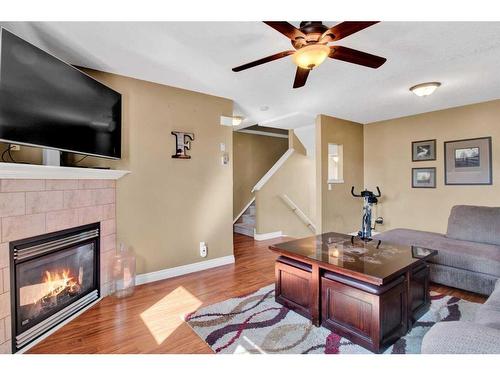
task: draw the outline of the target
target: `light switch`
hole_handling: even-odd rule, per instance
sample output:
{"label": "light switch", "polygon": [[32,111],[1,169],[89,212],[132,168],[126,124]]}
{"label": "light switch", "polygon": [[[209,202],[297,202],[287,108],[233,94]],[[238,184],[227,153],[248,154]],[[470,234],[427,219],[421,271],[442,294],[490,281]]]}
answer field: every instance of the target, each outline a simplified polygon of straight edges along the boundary
{"label": "light switch", "polygon": [[226,150],[225,143],[220,143],[220,150],[221,152],[225,152]]}

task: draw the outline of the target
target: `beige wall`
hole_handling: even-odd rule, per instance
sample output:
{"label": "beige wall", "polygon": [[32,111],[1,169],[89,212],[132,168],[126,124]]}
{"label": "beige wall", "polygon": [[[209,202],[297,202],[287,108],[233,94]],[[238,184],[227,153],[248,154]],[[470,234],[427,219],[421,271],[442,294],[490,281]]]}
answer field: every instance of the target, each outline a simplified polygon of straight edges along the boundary
{"label": "beige wall", "polygon": [[233,175],[233,219],[237,216],[254,196],[251,190],[260,179],[286,151],[288,147],[288,140],[284,138],[273,137],[246,133],[233,132],[233,158],[234,162]]}
{"label": "beige wall", "polygon": [[289,207],[285,204],[281,198],[281,194],[286,194],[306,215],[314,221],[315,173],[315,164],[314,160],[298,152],[294,152],[290,157],[262,188],[256,192],[256,232],[259,234],[281,231],[286,235],[293,237],[302,237],[311,235],[312,233],[309,229]]}
{"label": "beige wall", "polygon": [[[363,125],[361,124],[324,115],[319,115],[316,120],[316,160],[321,161],[316,164],[316,201],[317,233],[332,231],[347,233],[359,230],[362,212],[362,202],[358,199],[353,198],[350,193],[351,186],[355,186],[357,190],[363,187]],[[330,191],[328,187],[328,143],[343,144],[343,168],[344,184],[333,184]]]}
{"label": "beige wall", "polygon": [[[384,217],[385,225],[379,228],[385,230],[401,227],[441,232],[446,232],[448,214],[452,206],[458,204],[466,204],[496,206],[500,204],[500,186],[497,179],[500,174],[500,154],[497,149],[500,138],[500,100],[488,102],[369,124],[364,127],[365,159],[365,181],[368,188],[373,188],[379,184],[383,195],[377,213]],[[479,137],[492,136],[493,152],[493,186],[456,186],[444,185],[444,164],[443,157],[444,141]],[[411,189],[411,171],[412,167],[436,167],[437,179],[437,189]],[[411,141],[437,139],[437,160],[426,162],[411,162]]]}
{"label": "beige wall", "polygon": [[307,151],[305,147],[296,135],[294,131],[293,130],[289,130],[288,143],[288,148],[292,148],[297,152],[303,155],[307,155]]}
{"label": "beige wall", "polygon": [[[12,157],[16,162],[20,162],[34,164],[42,164],[42,150],[41,148],[22,146],[20,151],[11,151]],[[7,143],[0,143],[0,153],[2,153],[7,149],[8,145]],[[11,162],[11,161],[7,153],[4,156],[6,162]]]}
{"label": "beige wall", "polygon": [[[118,240],[130,245],[137,253],[137,270],[139,274],[192,263],[233,254],[232,229],[232,160],[228,166],[222,166],[219,144],[225,142],[228,153],[232,153],[232,129],[219,125],[221,115],[232,114],[232,101],[230,100],[121,76],[90,70],[86,72],[123,94],[122,160],[114,161],[88,157],[82,164],[92,166],[98,165],[130,170],[131,174],[117,182],[117,230]],[[190,153],[192,160],[178,160],[170,158],[175,150],[174,137],[170,133],[175,130],[193,132],[195,136]],[[206,241],[208,245],[208,258],[199,257],[199,241]]]}

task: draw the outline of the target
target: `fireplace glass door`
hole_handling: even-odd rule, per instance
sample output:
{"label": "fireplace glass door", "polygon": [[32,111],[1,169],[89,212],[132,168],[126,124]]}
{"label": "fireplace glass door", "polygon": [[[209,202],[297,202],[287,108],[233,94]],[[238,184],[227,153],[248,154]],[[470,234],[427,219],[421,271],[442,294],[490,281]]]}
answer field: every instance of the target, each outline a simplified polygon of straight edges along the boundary
{"label": "fireplace glass door", "polygon": [[17,331],[21,333],[79,298],[81,296],[96,288],[94,274],[94,242],[51,254],[43,257],[27,261],[16,266],[18,288]]}
{"label": "fireplace glass door", "polygon": [[22,240],[11,242],[11,257],[14,271],[13,286],[13,326],[15,337],[14,350],[22,348],[41,335],[65,320],[92,302],[99,298],[99,224],[98,223]]}

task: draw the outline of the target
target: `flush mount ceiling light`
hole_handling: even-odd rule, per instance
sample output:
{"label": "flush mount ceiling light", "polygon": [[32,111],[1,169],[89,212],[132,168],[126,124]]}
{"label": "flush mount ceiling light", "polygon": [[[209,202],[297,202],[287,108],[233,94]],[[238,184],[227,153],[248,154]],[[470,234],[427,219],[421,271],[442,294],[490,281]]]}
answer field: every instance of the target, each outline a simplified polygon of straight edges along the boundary
{"label": "flush mount ceiling light", "polygon": [[410,88],[409,90],[419,97],[428,96],[435,92],[436,89],[441,86],[441,82],[426,82],[428,83],[424,83],[416,85]]}
{"label": "flush mount ceiling light", "polygon": [[242,123],[244,118],[241,116],[220,116],[220,124],[224,126],[238,126]]}
{"label": "flush mount ceiling light", "polygon": [[297,66],[301,68],[310,70],[324,62],[330,53],[330,49],[327,45],[321,44],[312,44],[301,48],[295,52],[292,56],[294,62]]}

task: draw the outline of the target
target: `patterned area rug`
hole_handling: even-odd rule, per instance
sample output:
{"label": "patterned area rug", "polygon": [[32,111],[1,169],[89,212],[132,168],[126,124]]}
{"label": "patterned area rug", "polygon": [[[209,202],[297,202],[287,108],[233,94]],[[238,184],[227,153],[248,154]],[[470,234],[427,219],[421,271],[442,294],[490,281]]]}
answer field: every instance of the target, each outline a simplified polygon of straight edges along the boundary
{"label": "patterned area rug", "polygon": [[[269,285],[249,295],[231,299],[202,308],[186,316],[185,320],[198,335],[217,353],[238,354],[250,353],[263,354],[269,353],[307,354],[318,353],[332,354],[347,353],[372,354],[372,353],[323,327],[316,327],[307,319],[275,302],[274,297],[274,285]],[[432,304],[429,311],[417,321],[411,331],[386,350],[383,354],[419,354],[423,335],[438,321],[471,321],[479,304],[466,301],[453,297],[431,293]]]}

